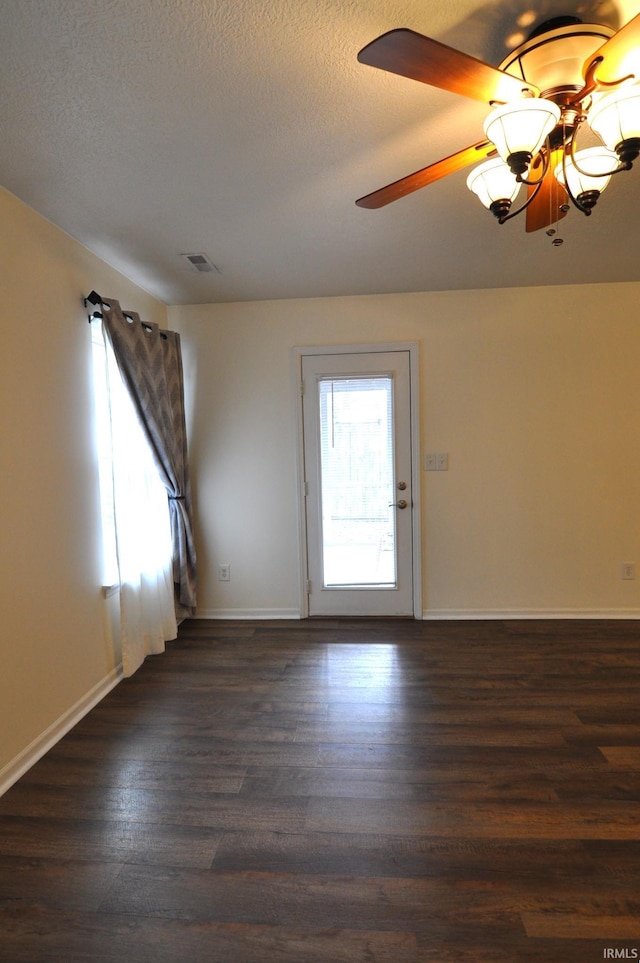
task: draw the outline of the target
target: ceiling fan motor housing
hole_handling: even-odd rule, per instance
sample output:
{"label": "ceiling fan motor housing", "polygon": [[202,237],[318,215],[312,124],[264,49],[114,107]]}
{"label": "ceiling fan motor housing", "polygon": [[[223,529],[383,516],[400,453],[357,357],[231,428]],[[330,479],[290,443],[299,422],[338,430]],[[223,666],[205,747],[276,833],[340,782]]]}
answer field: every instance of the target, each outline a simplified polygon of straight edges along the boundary
{"label": "ceiling fan motor housing", "polygon": [[[548,22],[537,29],[528,40],[513,50],[500,64],[499,68],[540,88],[540,96],[563,106],[584,87],[583,66],[593,55],[615,32],[607,26],[577,22],[566,24],[566,17]],[[553,26],[562,21],[562,26]]]}

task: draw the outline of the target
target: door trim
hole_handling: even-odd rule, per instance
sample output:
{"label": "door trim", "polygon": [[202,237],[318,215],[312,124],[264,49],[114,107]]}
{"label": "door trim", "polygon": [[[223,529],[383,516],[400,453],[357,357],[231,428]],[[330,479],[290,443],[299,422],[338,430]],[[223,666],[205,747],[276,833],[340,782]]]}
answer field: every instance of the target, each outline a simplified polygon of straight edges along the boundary
{"label": "door trim", "polygon": [[300,618],[309,618],[309,607],[306,586],[308,577],[305,496],[305,489],[302,378],[302,358],[311,355],[340,355],[405,351],[409,353],[410,385],[411,489],[413,496],[412,529],[413,613],[416,620],[423,619],[422,600],[421,486],[420,459],[419,354],[419,344],[415,342],[384,343],[368,344],[294,346],[291,351],[292,393],[295,411],[295,458],[299,555],[298,554]]}

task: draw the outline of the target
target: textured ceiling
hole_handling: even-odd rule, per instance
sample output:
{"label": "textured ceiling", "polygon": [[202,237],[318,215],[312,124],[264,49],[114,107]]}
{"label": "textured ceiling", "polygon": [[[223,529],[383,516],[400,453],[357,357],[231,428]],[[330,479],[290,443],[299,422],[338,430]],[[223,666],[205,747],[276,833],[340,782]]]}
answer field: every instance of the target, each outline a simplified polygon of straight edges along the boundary
{"label": "textured ceiling", "polygon": [[[640,279],[640,166],[614,180],[590,219],[573,210],[562,223],[563,246],[555,249],[543,231],[526,236],[522,218],[500,226],[467,190],[463,171],[375,212],[355,207],[355,199],[482,138],[483,105],[358,64],[359,48],[390,28],[407,26],[496,65],[518,41],[518,25],[568,13],[618,29],[640,10],[631,0],[541,0],[532,13],[526,0],[481,3],[475,0],[268,0],[2,0],[0,7],[1,106],[0,181],[10,191],[166,303],[187,303]],[[192,273],[179,256],[186,252],[206,252],[219,270],[205,276]]]}

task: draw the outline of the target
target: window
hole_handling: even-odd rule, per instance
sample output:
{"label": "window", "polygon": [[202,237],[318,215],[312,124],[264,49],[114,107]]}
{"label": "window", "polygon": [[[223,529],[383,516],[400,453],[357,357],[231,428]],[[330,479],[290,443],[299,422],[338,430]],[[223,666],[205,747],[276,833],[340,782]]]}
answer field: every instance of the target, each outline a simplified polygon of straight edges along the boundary
{"label": "window", "polygon": [[107,369],[107,354],[102,325],[95,319],[91,324],[92,346],[92,368],[95,410],[95,440],[99,472],[99,483],[102,532],[102,580],[105,587],[117,584],[119,580],[116,546],[113,481],[113,465],[111,435],[111,421]]}
{"label": "window", "polygon": [[320,413],[323,556],[324,586],[395,586],[395,514],[389,505],[394,501],[393,380],[389,375],[321,378],[318,384]]}
{"label": "window", "polygon": [[141,576],[155,576],[158,570],[170,569],[172,553],[169,514],[166,490],[160,479],[147,441],[139,424],[135,409],[121,377],[109,340],[105,337],[102,324],[95,320],[92,324],[92,351],[96,425],[96,446],[99,465],[103,560],[103,585],[109,586],[121,583],[139,584]]}

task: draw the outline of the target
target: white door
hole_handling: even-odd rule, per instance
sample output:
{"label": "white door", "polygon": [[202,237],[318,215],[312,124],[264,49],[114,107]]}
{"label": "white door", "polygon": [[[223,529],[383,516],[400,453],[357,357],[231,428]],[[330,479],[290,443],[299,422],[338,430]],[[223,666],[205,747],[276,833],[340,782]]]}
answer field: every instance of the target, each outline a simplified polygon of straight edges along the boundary
{"label": "white door", "polygon": [[308,615],[362,615],[409,616],[414,615],[414,577],[411,407],[411,361],[409,350],[302,355],[304,456]]}

